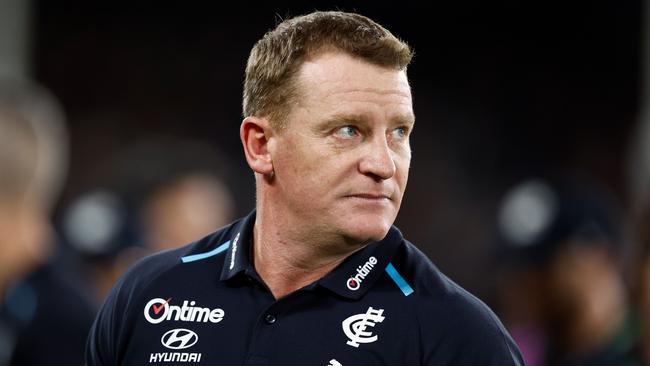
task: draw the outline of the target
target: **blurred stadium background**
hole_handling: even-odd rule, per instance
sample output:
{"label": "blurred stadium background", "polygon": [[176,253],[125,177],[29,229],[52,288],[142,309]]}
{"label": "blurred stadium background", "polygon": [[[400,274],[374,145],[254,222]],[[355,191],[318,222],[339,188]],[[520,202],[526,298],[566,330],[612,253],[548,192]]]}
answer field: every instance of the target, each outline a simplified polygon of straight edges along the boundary
{"label": "blurred stadium background", "polygon": [[[417,2],[303,2],[279,1],[259,3],[231,2],[227,7],[213,2],[123,2],[38,1],[0,0],[0,75],[34,79],[57,96],[66,112],[70,143],[70,168],[66,187],[55,211],[55,224],[62,237],[62,256],[90,255],[74,243],[66,232],[74,232],[70,211],[91,194],[101,207],[120,207],[107,236],[121,245],[137,244],[141,237],[134,223],[133,202],[168,172],[171,156],[183,155],[183,144],[173,141],[188,140],[219,152],[204,161],[193,156],[210,156],[209,149],[180,161],[179,165],[194,159],[201,169],[214,166],[232,193],[233,216],[244,214],[254,207],[254,182],[241,152],[238,130],[241,119],[241,98],[244,67],[252,45],[280,19],[318,9],[356,11],[378,21],[412,46],[417,54],[409,70],[417,120],[412,142],[413,158],[409,185],[397,225],[449,276],[493,306],[497,303],[495,256],[498,251],[498,210],[503,195],[517,182],[533,176],[567,176],[601,186],[619,206],[625,228],[642,195],[649,163],[639,154],[650,141],[642,137],[646,114],[647,27],[646,6],[641,0],[617,1],[526,2],[509,0],[491,2],[471,1],[424,4]],[[112,192],[120,204],[96,193]],[[146,144],[158,146],[143,154],[137,155]]]}
{"label": "blurred stadium background", "polygon": [[509,184],[540,171],[565,171],[588,176],[603,183],[625,203],[629,199],[626,180],[627,154],[639,120],[642,1],[625,1],[533,3],[512,1],[492,2],[444,2],[439,4],[346,2],[342,3],[267,2],[260,5],[234,1],[227,7],[194,3],[101,4],[84,2],[37,1],[25,10],[28,37],[24,69],[59,97],[68,117],[71,148],[70,176],[60,208],[80,194],[113,181],[112,160],[125,146],[153,136],[172,136],[199,139],[218,147],[232,164],[231,181],[238,213],[245,213],[253,207],[253,180],[241,153],[238,130],[241,119],[241,96],[244,66],[251,47],[280,18],[319,9],[340,9],[360,12],[378,21],[411,44],[417,55],[409,71],[418,122],[412,143],[414,154],[409,189],[397,224],[453,278],[476,292],[486,291],[485,254],[494,225],[497,200]]}

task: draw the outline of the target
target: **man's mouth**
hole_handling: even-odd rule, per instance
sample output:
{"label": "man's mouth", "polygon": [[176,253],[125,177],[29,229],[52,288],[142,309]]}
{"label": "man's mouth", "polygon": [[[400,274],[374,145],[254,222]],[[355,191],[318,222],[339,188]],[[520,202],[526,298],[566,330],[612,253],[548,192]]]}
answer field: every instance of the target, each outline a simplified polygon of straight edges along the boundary
{"label": "man's mouth", "polygon": [[384,200],[389,200],[391,199],[389,194],[379,193],[357,193],[349,195],[347,197],[364,199],[371,200],[375,200],[379,201]]}

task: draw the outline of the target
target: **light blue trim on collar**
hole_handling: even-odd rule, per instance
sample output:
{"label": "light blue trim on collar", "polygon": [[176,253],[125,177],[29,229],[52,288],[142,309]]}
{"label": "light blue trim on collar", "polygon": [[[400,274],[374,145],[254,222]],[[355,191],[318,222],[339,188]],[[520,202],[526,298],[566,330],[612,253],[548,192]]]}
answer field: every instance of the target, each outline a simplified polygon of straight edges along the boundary
{"label": "light blue trim on collar", "polygon": [[408,296],[414,292],[413,288],[411,287],[397,271],[390,262],[385,269],[388,274],[391,278],[398,286],[405,296]]}
{"label": "light blue trim on collar", "polygon": [[186,263],[196,261],[211,257],[216,255],[227,250],[230,245],[230,241],[227,241],[213,250],[203,253],[185,256],[181,258],[181,262]]}

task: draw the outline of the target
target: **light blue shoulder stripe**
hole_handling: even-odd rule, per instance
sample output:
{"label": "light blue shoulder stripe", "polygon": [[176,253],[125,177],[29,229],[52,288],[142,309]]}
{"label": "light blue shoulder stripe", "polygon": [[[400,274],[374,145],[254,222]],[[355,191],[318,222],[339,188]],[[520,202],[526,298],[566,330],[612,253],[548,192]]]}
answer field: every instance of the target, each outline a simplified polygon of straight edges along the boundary
{"label": "light blue shoulder stripe", "polygon": [[413,288],[411,287],[397,271],[390,262],[385,269],[388,274],[391,278],[398,286],[405,296],[408,296],[414,292]]}
{"label": "light blue shoulder stripe", "polygon": [[227,250],[230,245],[230,241],[227,241],[213,250],[206,252],[182,257],[181,260],[184,263],[186,263],[200,260],[214,256],[218,254]]}

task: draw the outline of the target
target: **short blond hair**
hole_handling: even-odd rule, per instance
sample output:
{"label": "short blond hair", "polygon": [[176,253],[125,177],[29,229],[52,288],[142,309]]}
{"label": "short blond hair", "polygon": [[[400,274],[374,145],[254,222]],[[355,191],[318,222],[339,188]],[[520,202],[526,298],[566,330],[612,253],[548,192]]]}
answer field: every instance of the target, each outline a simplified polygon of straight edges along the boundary
{"label": "short blond hair", "polygon": [[405,70],[413,57],[413,53],[408,45],[397,38],[386,29],[372,20],[362,15],[337,11],[315,12],[283,21],[256,43],[252,50],[248,59],[245,76],[243,99],[243,117],[251,116],[268,117],[274,126],[282,127],[298,95],[295,79],[298,71],[306,58],[327,50],[337,50],[362,59],[373,64],[398,70]]}

